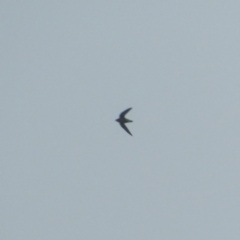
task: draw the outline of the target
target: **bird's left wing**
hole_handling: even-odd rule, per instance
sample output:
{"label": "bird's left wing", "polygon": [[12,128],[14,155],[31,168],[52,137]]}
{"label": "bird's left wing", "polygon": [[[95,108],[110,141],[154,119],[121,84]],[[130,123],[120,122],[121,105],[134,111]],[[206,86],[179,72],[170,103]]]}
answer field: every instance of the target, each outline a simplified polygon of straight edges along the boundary
{"label": "bird's left wing", "polygon": [[124,117],[132,108],[129,108],[124,111],[118,116],[123,117]]}

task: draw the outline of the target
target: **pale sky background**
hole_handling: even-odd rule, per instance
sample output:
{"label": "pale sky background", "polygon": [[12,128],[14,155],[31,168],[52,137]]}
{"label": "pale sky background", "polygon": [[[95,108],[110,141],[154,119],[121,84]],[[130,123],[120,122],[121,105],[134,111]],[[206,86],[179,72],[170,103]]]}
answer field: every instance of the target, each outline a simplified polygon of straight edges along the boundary
{"label": "pale sky background", "polygon": [[[0,5],[0,103],[0,133],[0,239],[5,240],[227,240],[239,240],[240,232],[240,1],[235,0],[181,0],[115,1],[47,0],[31,1],[1,0]],[[133,106],[127,117],[135,122],[127,124],[134,137],[129,136],[115,121],[121,111]]]}

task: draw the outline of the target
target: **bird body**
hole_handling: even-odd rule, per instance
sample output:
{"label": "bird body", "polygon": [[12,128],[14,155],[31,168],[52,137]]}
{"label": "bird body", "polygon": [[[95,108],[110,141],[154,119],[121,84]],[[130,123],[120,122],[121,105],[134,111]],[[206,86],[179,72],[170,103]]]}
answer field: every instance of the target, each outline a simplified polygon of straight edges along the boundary
{"label": "bird body", "polygon": [[131,132],[129,131],[125,124],[126,123],[132,122],[134,121],[125,118],[125,115],[133,108],[129,108],[127,109],[120,114],[118,119],[115,120],[118,122],[119,122],[120,126],[128,133],[132,136]]}

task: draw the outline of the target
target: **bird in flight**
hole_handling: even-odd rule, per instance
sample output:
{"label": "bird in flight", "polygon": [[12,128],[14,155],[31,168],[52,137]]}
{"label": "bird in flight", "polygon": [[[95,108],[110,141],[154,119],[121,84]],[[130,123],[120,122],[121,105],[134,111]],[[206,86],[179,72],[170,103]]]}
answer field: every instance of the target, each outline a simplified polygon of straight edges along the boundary
{"label": "bird in flight", "polygon": [[117,123],[118,121],[119,123],[124,130],[132,136],[132,135],[131,133],[125,125],[125,123],[132,122],[134,122],[130,120],[125,118],[125,115],[133,108],[129,108],[127,109],[120,114],[118,119],[116,119]]}

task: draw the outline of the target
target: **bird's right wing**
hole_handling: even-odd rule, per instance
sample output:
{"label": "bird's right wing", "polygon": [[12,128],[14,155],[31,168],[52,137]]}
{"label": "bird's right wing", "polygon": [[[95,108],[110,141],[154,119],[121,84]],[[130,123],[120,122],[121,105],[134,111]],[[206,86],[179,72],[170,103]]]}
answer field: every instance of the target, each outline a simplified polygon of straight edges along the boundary
{"label": "bird's right wing", "polygon": [[128,128],[127,128],[125,124],[121,123],[120,122],[121,127],[128,133],[132,136],[132,135]]}

